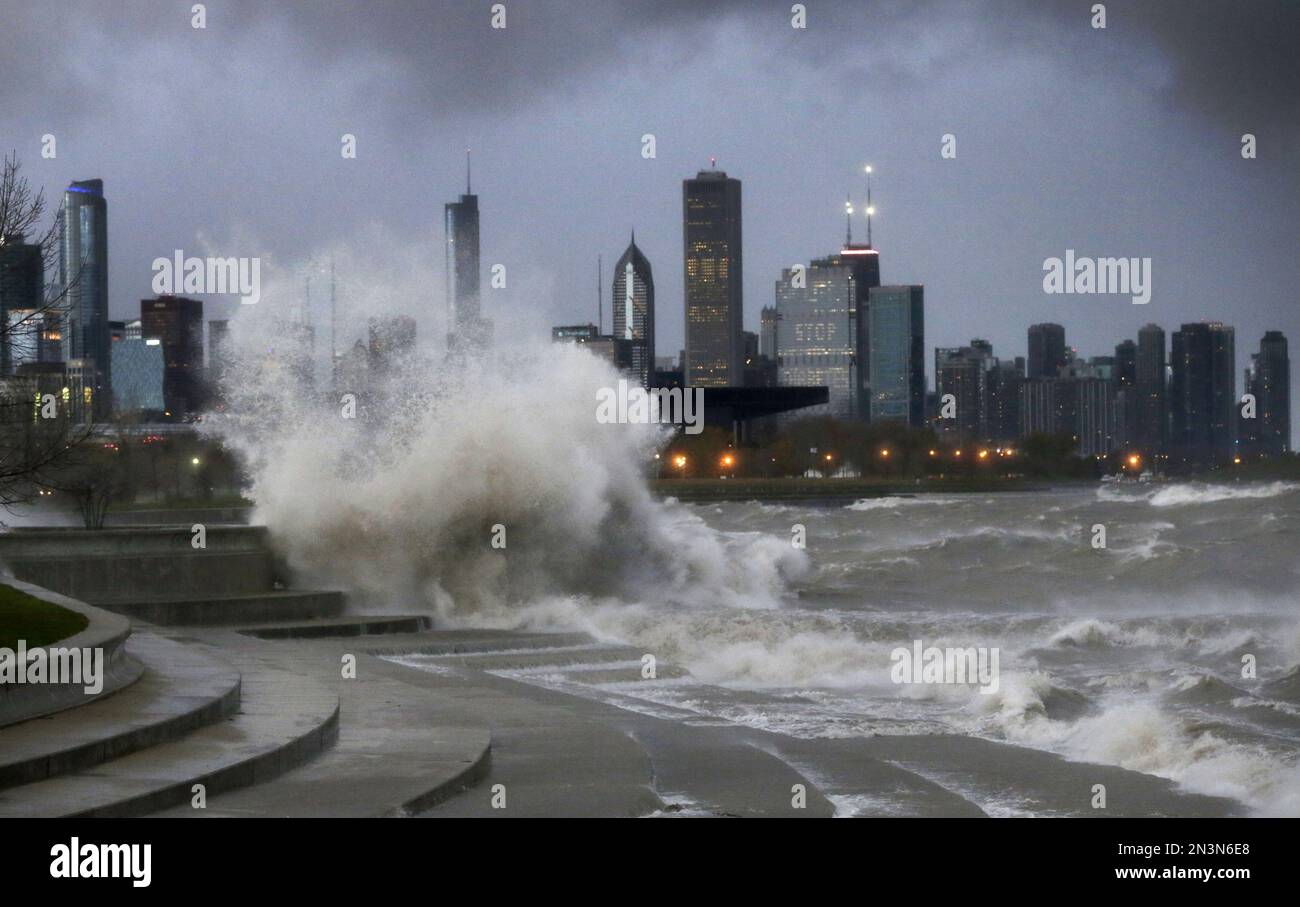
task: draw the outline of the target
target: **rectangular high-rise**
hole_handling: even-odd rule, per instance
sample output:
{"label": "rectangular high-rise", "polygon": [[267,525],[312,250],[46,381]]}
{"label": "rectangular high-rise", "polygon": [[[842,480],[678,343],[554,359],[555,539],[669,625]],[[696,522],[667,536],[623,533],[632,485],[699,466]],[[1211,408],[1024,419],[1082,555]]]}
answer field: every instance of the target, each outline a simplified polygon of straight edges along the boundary
{"label": "rectangular high-rise", "polygon": [[[1287,339],[1281,331],[1267,331],[1261,340],[1259,352],[1253,355],[1247,391],[1255,396],[1256,411],[1253,424],[1248,426],[1253,454],[1278,455],[1291,451],[1290,386],[1289,357]],[[1243,420],[1243,435],[1247,435],[1247,420]]]}
{"label": "rectangular high-rise", "polygon": [[1027,377],[1031,379],[1044,378],[1057,378],[1060,369],[1066,365],[1068,361],[1066,350],[1064,329],[1060,324],[1043,323],[1030,326],[1028,333]]}
{"label": "rectangular high-rise", "polygon": [[914,427],[921,427],[924,420],[925,377],[924,358],[924,294],[922,285],[878,286],[870,289],[868,306],[869,368],[869,418],[872,423],[885,420],[905,422]]}
{"label": "rectangular high-rise", "polygon": [[821,414],[853,419],[857,414],[856,397],[854,295],[851,264],[836,256],[813,260],[801,270],[785,268],[775,287],[775,317],[778,384],[784,386],[827,386],[830,399],[825,406],[801,411],[801,415]]}
{"label": "rectangular high-rise", "polygon": [[759,355],[776,361],[777,320],[778,314],[775,306],[764,306],[760,311]]}
{"label": "rectangular high-rise", "polygon": [[185,415],[197,413],[202,407],[203,398],[201,377],[203,373],[203,305],[202,300],[166,295],[141,301],[141,333],[144,340],[160,340],[165,365],[163,387],[164,409],[171,419],[181,420]]}
{"label": "rectangular high-rise", "polygon": [[0,344],[0,378],[12,375],[18,363],[38,360],[39,332],[45,322],[44,265],[43,251],[40,245],[27,243],[23,234],[0,236],[0,325],[5,329]]}
{"label": "rectangular high-rise", "polygon": [[446,293],[448,306],[448,351],[452,354],[485,347],[490,339],[491,323],[481,317],[480,269],[480,225],[477,195],[470,193],[467,183],[467,192],[459,197],[459,202],[446,203],[444,214],[445,240]]}
{"label": "rectangular high-rise", "polygon": [[700,171],[694,179],[683,180],[683,215],[686,360],[684,364],[686,381],[689,386],[738,386],[743,383],[742,198],[740,180],[728,177],[724,171]]}
{"label": "rectangular high-rise", "polygon": [[108,271],[107,204],[103,194],[103,180],[73,181],[63,195],[59,272],[59,283],[62,337],[62,356],[64,361],[83,360],[84,388],[90,390],[93,399],[92,406],[84,409],[96,418],[106,417],[111,409],[110,342],[108,326]]}
{"label": "rectangular high-rise", "polygon": [[847,241],[840,253],[840,259],[850,266],[853,289],[853,317],[855,325],[855,397],[857,404],[857,417],[870,422],[872,393],[870,385],[871,366],[870,361],[871,346],[869,309],[871,289],[881,285],[879,253],[869,244],[856,244]]}
{"label": "rectangular high-rise", "polygon": [[1173,336],[1171,347],[1172,380],[1170,391],[1171,430],[1169,443],[1172,451],[1183,459],[1198,462],[1227,459],[1234,454],[1236,437],[1235,354],[1235,333],[1233,328],[1217,322],[1184,324]]}
{"label": "rectangular high-rise", "polygon": [[1167,367],[1165,331],[1157,325],[1148,323],[1139,331],[1135,377],[1134,434],[1132,441],[1149,455],[1162,451],[1166,444],[1168,436]]}

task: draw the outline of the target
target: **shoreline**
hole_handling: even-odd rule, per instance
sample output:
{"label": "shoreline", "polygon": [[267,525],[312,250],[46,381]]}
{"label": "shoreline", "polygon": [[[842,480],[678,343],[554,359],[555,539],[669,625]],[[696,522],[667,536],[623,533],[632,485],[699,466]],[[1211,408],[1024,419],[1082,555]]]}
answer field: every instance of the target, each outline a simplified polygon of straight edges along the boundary
{"label": "shoreline", "polygon": [[811,504],[826,503],[851,503],[860,499],[927,494],[972,494],[1018,492],[1042,492],[1070,488],[1093,487],[1102,484],[1094,480],[948,479],[889,480],[869,479],[805,479],[787,478],[783,479],[662,479],[649,481],[650,492],[659,499],[673,498],[684,503],[693,503],[731,500]]}

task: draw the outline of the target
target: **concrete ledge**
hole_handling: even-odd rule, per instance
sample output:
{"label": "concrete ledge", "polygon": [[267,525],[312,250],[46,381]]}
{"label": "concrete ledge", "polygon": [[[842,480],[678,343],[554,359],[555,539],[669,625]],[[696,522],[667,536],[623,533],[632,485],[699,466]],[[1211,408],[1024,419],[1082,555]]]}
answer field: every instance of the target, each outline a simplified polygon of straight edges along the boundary
{"label": "concrete ledge", "polygon": [[194,523],[201,523],[208,527],[220,525],[247,525],[253,508],[245,506],[225,507],[200,507],[163,509],[110,511],[105,520],[110,527],[140,526],[145,527],[183,527],[187,532]]}
{"label": "concrete ledge", "polygon": [[235,595],[272,589],[276,578],[276,565],[265,527],[213,526],[206,528],[205,548],[194,549],[190,527],[87,530],[73,529],[17,530],[0,534],[0,561],[16,577],[92,603],[180,596],[194,592],[205,595]]}
{"label": "concrete ledge", "polygon": [[18,558],[122,556],[172,554],[202,556],[218,552],[248,552],[268,550],[268,529],[264,526],[211,525],[206,527],[206,548],[193,549],[190,525],[87,530],[76,528],[18,528],[0,534],[0,559]]}
{"label": "concrete ledge", "polygon": [[376,615],[349,617],[329,617],[303,622],[279,622],[242,626],[238,632],[260,639],[307,639],[331,637],[347,637],[401,633],[418,633],[432,628],[432,619],[426,615]]}
{"label": "concrete ledge", "polygon": [[263,591],[235,595],[103,602],[105,607],[141,620],[163,625],[211,626],[301,621],[337,617],[345,610],[346,601],[342,592],[327,590]]}
{"label": "concrete ledge", "polygon": [[41,648],[46,649],[103,649],[103,688],[99,694],[86,694],[83,684],[26,684],[0,685],[0,727],[6,726],[83,705],[108,695],[134,682],[141,674],[142,666],[126,654],[125,643],[131,631],[130,620],[45,588],[4,575],[0,581],[34,597],[82,614],[88,621],[86,628],[74,635]]}

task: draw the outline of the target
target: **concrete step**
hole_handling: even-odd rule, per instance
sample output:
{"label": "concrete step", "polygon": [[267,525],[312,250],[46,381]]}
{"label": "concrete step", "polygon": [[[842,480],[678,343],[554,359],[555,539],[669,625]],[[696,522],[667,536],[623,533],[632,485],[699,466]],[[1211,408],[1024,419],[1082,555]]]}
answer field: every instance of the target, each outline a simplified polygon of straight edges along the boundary
{"label": "concrete step", "polygon": [[233,659],[241,672],[241,706],[239,712],[223,721],[199,729],[175,741],[154,746],[75,773],[0,791],[0,817],[121,817],[147,814],[191,801],[193,784],[204,784],[208,796],[274,778],[314,758],[335,742],[338,734],[338,695],[317,681],[244,657]]}
{"label": "concrete step", "polygon": [[[633,692],[637,683],[648,682],[642,675],[642,664],[638,661],[608,666],[576,666],[557,672],[557,678],[566,683],[599,686],[628,685]],[[690,672],[674,665],[661,663],[656,666],[654,681],[691,678]],[[517,676],[527,681],[527,672],[514,672],[509,676]]]}
{"label": "concrete step", "polygon": [[166,625],[224,625],[278,622],[297,622],[340,616],[346,605],[344,594],[337,591],[281,590],[217,597],[196,597],[156,600],[113,601],[98,603],[100,607],[152,623]]}
{"label": "concrete step", "polygon": [[596,644],[591,636],[581,633],[536,633],[502,630],[440,630],[431,633],[413,634],[395,634],[366,646],[366,651],[378,655],[440,655],[484,653],[517,652]]}
{"label": "concrete step", "polygon": [[489,652],[418,656],[438,665],[463,667],[487,671],[508,671],[593,665],[607,665],[634,662],[639,666],[643,651],[630,647],[589,644],[574,646],[557,646],[552,648]]}
{"label": "concrete step", "polygon": [[432,628],[432,619],[426,615],[357,615],[351,616],[321,618],[308,621],[293,621],[262,623],[241,627],[238,632],[261,639],[300,639],[378,635],[396,633],[419,633]]}
{"label": "concrete step", "polygon": [[491,737],[488,727],[449,713],[445,702],[425,689],[404,682],[393,666],[370,656],[359,657],[357,679],[336,682],[340,698],[340,729],[337,743],[320,757],[275,779],[209,798],[207,810],[193,810],[187,803],[157,814],[166,817],[369,817],[406,815],[425,810],[474,785],[487,772]]}
{"label": "concrete step", "polygon": [[168,741],[233,714],[239,708],[240,676],[231,666],[192,647],[181,645],[150,633],[135,632],[126,643],[126,651],[143,666],[144,672],[138,681],[112,696],[99,698],[77,707],[0,730],[0,789],[25,784],[80,770]]}

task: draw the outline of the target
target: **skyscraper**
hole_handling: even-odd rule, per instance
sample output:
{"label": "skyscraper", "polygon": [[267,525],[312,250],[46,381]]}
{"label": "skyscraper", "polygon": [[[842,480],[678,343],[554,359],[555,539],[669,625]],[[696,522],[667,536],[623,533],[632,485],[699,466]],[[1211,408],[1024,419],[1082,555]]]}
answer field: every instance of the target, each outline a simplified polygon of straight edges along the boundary
{"label": "skyscraper", "polygon": [[112,344],[111,351],[114,378],[113,387],[113,410],[118,413],[131,412],[142,413],[151,418],[157,418],[165,410],[165,362],[162,344],[159,339],[124,338]]}
{"label": "skyscraper", "polygon": [[1139,332],[1135,378],[1135,421],[1133,442],[1150,455],[1162,451],[1167,443],[1168,431],[1166,339],[1164,330],[1155,324],[1147,324]]}
{"label": "skyscraper", "polygon": [[203,304],[201,300],[163,294],[155,299],[141,299],[141,332],[144,340],[160,340],[165,364],[163,386],[164,408],[171,418],[180,420],[184,415],[198,412],[204,403],[200,379],[203,368]]}
{"label": "skyscraper", "polygon": [[65,362],[83,360],[84,387],[91,390],[94,404],[86,410],[99,418],[107,415],[111,408],[111,388],[108,321],[108,271],[107,204],[104,198],[102,180],[73,181],[65,192],[63,200],[59,271],[62,317],[62,355]]}
{"label": "skyscraper", "polygon": [[1115,365],[1113,377],[1116,393],[1116,429],[1114,441],[1117,447],[1130,447],[1137,443],[1138,435],[1138,412],[1137,399],[1138,393],[1136,388],[1138,347],[1134,341],[1126,339],[1116,346],[1114,359]]}
{"label": "skyscraper", "polygon": [[1235,354],[1235,333],[1233,328],[1217,322],[1184,324],[1173,334],[1171,349],[1172,377],[1170,393],[1171,427],[1170,446],[1182,459],[1200,462],[1227,458],[1233,455],[1236,437]]}
{"label": "skyscraper", "polygon": [[924,358],[924,295],[923,286],[873,286],[869,293],[868,318],[870,386],[869,417],[872,422],[884,420],[902,421],[919,428],[924,420],[925,377]]}
{"label": "skyscraper", "polygon": [[775,361],[776,353],[777,309],[773,306],[764,306],[760,313],[759,354]]}
{"label": "skyscraper", "polygon": [[836,256],[812,260],[801,273],[792,268],[784,270],[775,287],[775,316],[778,371],[777,384],[784,386],[828,386],[829,400],[823,413],[841,418],[854,418],[857,413],[855,393],[855,342],[852,264]]}
{"label": "skyscraper", "polygon": [[0,324],[4,330],[0,351],[0,376],[12,375],[17,362],[38,360],[38,333],[44,322],[44,262],[41,245],[26,243],[23,234],[0,237]]}
{"label": "skyscraper", "polygon": [[994,360],[994,366],[985,371],[985,434],[988,440],[996,442],[1012,442],[1021,436],[1021,386],[1024,380],[1025,361],[1021,356],[1011,360]]}
{"label": "skyscraper", "polygon": [[629,245],[615,266],[611,303],[613,310],[613,336],[630,341],[633,371],[644,388],[650,386],[654,375],[655,327],[654,312],[654,283],[650,263],[636,245],[634,232]]}
{"label": "skyscraper", "polygon": [[[1285,336],[1279,331],[1267,331],[1261,340],[1259,353],[1253,354],[1247,390],[1256,397],[1256,415],[1253,425],[1249,426],[1253,452],[1268,455],[1279,455],[1291,451],[1290,388],[1290,376],[1288,346]],[[1243,435],[1247,434],[1243,419]]]}
{"label": "skyscraper", "polygon": [[849,236],[841,252],[841,259],[850,266],[853,290],[853,316],[855,327],[855,398],[857,402],[857,417],[870,421],[872,394],[870,384],[871,367],[870,360],[871,349],[869,307],[871,289],[880,286],[880,265],[878,252],[869,244],[853,244]]}
{"label": "skyscraper", "polygon": [[1029,326],[1028,335],[1027,378],[1032,379],[1057,377],[1059,370],[1067,364],[1064,328],[1060,324],[1042,323]]}
{"label": "skyscraper", "polygon": [[1114,360],[1114,379],[1119,387],[1128,387],[1136,384],[1137,362],[1137,345],[1131,340],[1126,339],[1116,346]]}
{"label": "skyscraper", "polygon": [[446,274],[448,309],[448,352],[454,354],[484,347],[490,341],[491,323],[480,316],[480,225],[477,195],[472,194],[467,170],[466,193],[460,196],[459,201],[445,204],[444,219],[446,246]]}
{"label": "skyscraper", "polygon": [[[987,437],[987,390],[986,374],[992,361],[991,349],[973,340],[971,345],[958,348],[935,348],[936,390],[939,399],[940,413],[938,431],[964,439],[981,439]],[[950,416],[944,416],[950,403],[955,409]]]}
{"label": "skyscraper", "polygon": [[1095,370],[1089,369],[1068,379],[1075,416],[1074,434],[1077,439],[1077,452],[1084,456],[1099,456],[1106,455],[1117,447],[1116,439],[1118,414],[1117,407],[1117,386],[1112,379],[1097,374]]}
{"label": "skyscraper", "polygon": [[683,212],[686,360],[684,364],[687,384],[693,386],[736,386],[742,383],[743,328],[741,180],[727,177],[725,171],[699,171],[696,178],[683,181]]}

